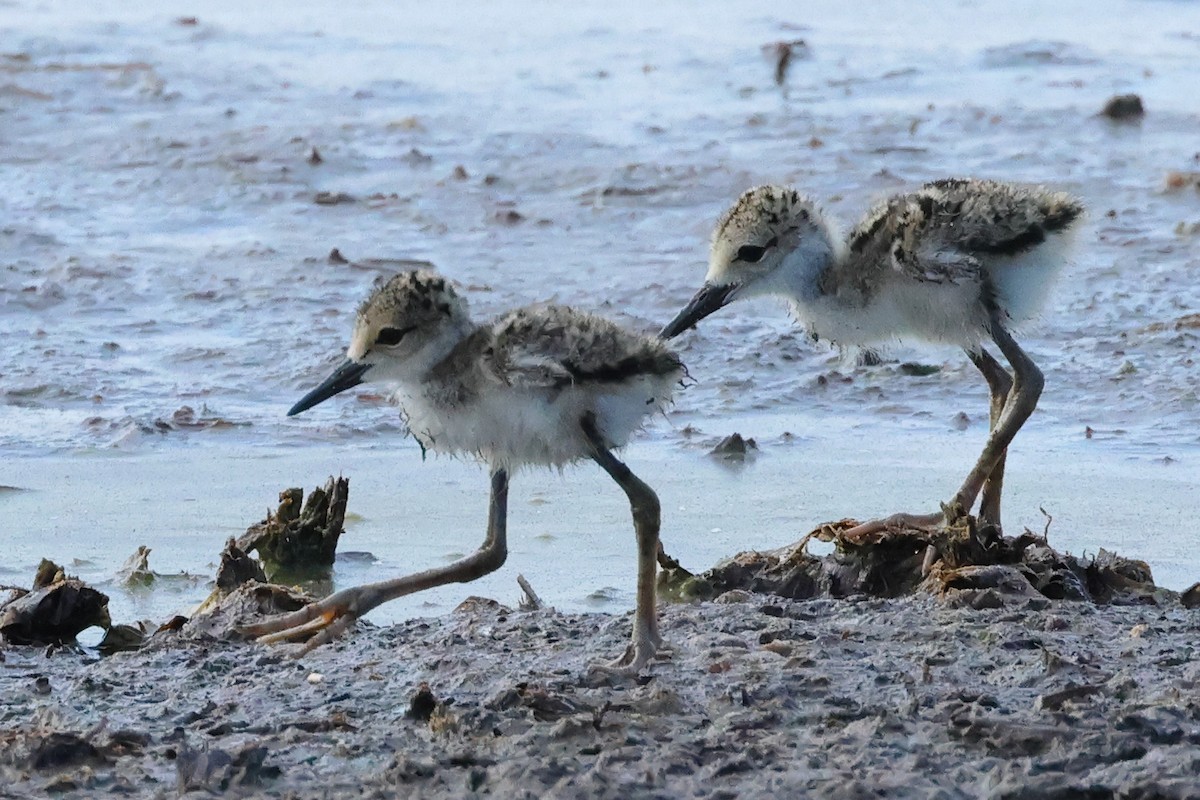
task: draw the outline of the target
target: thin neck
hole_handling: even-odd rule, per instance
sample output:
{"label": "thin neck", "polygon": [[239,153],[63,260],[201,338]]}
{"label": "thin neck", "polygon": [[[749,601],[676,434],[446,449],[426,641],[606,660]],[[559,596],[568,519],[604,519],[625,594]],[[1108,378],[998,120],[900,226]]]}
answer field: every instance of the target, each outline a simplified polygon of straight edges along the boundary
{"label": "thin neck", "polygon": [[799,303],[811,303],[824,297],[831,292],[830,277],[839,257],[839,253],[827,231],[823,227],[820,231],[804,237],[798,245],[787,255],[779,272],[781,280],[785,283],[784,292]]}
{"label": "thin neck", "polygon": [[490,339],[490,329],[486,326],[476,326],[467,319],[460,336],[456,338],[447,337],[445,350],[441,358],[433,362],[422,377],[422,384],[436,392],[459,387],[473,378],[478,367],[478,350],[486,346]]}

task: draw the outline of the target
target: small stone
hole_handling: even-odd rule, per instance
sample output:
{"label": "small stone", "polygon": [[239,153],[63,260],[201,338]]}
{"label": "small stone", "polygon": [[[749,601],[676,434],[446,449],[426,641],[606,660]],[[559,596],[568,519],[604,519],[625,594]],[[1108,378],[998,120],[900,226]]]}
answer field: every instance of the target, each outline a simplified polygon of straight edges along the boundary
{"label": "small stone", "polygon": [[973,592],[969,600],[970,607],[976,610],[995,609],[1002,608],[1005,604],[1004,599],[999,593],[992,589],[984,589],[984,590]]}
{"label": "small stone", "polygon": [[421,682],[410,699],[410,705],[406,715],[413,719],[424,722],[429,721],[438,705],[438,701],[427,682]]}
{"label": "small stone", "polygon": [[920,377],[932,375],[941,371],[941,365],[922,364],[915,362],[904,362],[899,365],[900,372],[909,376]]}
{"label": "small stone", "polygon": [[734,589],[723,593],[714,599],[713,602],[719,604],[733,604],[746,603],[750,601],[752,596],[750,592],[740,589]]}
{"label": "small stone", "polygon": [[548,736],[552,739],[564,739],[595,730],[592,716],[588,714],[577,714],[559,719],[550,730]]}
{"label": "small stone", "polygon": [[1183,592],[1180,597],[1181,604],[1186,608],[1191,609],[1200,607],[1200,582],[1194,584]]}
{"label": "small stone", "polygon": [[1175,192],[1190,188],[1200,190],[1200,172],[1171,171],[1167,173],[1165,180],[1165,189],[1169,192]]}
{"label": "small stone", "polygon": [[312,685],[316,685],[322,683],[324,679],[323,674],[315,672],[313,672],[308,675],[306,679],[308,683]]}
{"label": "small stone", "polygon": [[417,116],[409,116],[388,124],[389,128],[408,131],[422,131],[426,129]]}
{"label": "small stone", "polygon": [[1042,710],[1056,711],[1062,708],[1064,704],[1083,700],[1097,694],[1103,693],[1105,687],[1099,684],[1091,685],[1069,685],[1064,689],[1039,696],[1035,702],[1035,708]]}
{"label": "small stone", "polygon": [[432,163],[433,157],[414,147],[406,154],[399,159],[412,167],[426,166]]}
{"label": "small stone", "polygon": [[790,657],[794,651],[794,645],[785,641],[773,640],[762,646],[762,649],[784,657]]}
{"label": "small stone", "polygon": [[750,454],[758,449],[756,441],[752,438],[744,438],[736,432],[723,439],[710,451],[709,455],[728,460],[743,460]]}
{"label": "small stone", "polygon": [[44,785],[43,790],[49,795],[63,794],[69,792],[73,792],[81,788],[73,776],[62,774],[52,779]]}
{"label": "small stone", "polygon": [[347,193],[323,191],[317,193],[314,197],[314,202],[319,205],[334,205],[355,202],[355,198]]}
{"label": "small stone", "polygon": [[145,632],[140,626],[119,624],[109,627],[97,648],[100,652],[107,655],[118,652],[134,651],[140,648],[145,641]]}
{"label": "small stone", "polygon": [[1112,97],[1106,103],[1101,112],[1102,115],[1116,121],[1133,121],[1140,120],[1146,114],[1141,97],[1136,94],[1126,94]]}
{"label": "small stone", "polygon": [[101,754],[94,746],[80,735],[69,732],[53,732],[40,739],[31,752],[29,765],[36,770],[58,770],[83,764],[97,763],[102,760]]}
{"label": "small stone", "polygon": [[1145,638],[1150,632],[1149,626],[1145,623],[1138,623],[1131,628],[1129,635],[1132,638]]}

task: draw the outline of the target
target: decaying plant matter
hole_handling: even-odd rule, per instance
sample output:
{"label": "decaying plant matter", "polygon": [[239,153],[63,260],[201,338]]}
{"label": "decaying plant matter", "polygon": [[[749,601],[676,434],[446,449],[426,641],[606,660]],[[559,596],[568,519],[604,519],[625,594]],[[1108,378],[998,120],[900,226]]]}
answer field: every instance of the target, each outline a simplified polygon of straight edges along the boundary
{"label": "decaying plant matter", "polygon": [[79,633],[89,627],[97,626],[107,629],[112,627],[108,612],[108,596],[87,586],[81,580],[66,575],[63,569],[53,562],[43,559],[38,568],[31,590],[11,589],[12,597],[0,605],[0,634],[7,642],[15,644],[54,644],[72,642]]}
{"label": "decaying plant matter", "polygon": [[301,488],[289,488],[280,493],[280,501],[276,511],[269,512],[266,519],[250,527],[235,543],[244,552],[257,551],[269,577],[276,580],[280,576],[327,571],[333,564],[339,538],[342,533],[348,497],[349,479],[331,477],[323,488],[314,488],[305,500]]}
{"label": "decaying plant matter", "polygon": [[[799,599],[861,595],[896,598],[922,589],[969,604],[994,604],[998,595],[1024,594],[1032,598],[1059,599],[1121,604],[1158,602],[1173,594],[1155,586],[1149,567],[1144,562],[1127,559],[1104,550],[1089,558],[1060,553],[1050,546],[1044,533],[1040,535],[1027,530],[1015,537],[1003,536],[994,526],[980,526],[974,517],[964,515],[950,525],[934,528],[899,526],[857,533],[854,519],[824,524],[793,545],[767,552],[744,552],[726,560],[681,587],[681,594],[708,598],[735,589]],[[834,544],[834,552],[821,558],[810,554],[806,546],[813,539]]]}

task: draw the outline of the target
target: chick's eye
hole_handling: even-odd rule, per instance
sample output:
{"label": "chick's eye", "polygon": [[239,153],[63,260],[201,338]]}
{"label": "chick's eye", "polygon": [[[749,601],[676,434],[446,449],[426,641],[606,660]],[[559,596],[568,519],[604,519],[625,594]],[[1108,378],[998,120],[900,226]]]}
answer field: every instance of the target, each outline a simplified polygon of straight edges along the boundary
{"label": "chick's eye", "polygon": [[384,346],[393,346],[398,344],[402,339],[411,329],[403,329],[388,327],[380,330],[377,336],[376,344]]}
{"label": "chick's eye", "polygon": [[762,246],[750,245],[743,245],[737,252],[735,260],[742,261],[749,263],[755,263],[761,260],[765,254],[767,248]]}

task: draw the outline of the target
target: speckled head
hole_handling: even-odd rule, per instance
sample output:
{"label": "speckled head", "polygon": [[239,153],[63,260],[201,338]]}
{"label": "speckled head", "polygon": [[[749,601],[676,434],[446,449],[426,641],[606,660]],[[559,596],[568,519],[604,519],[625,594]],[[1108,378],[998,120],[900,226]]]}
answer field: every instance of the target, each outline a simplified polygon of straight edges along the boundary
{"label": "speckled head", "polygon": [[660,334],[667,338],[676,336],[710,314],[739,298],[768,294],[785,295],[812,290],[805,283],[815,283],[816,277],[807,273],[824,269],[833,255],[836,239],[822,213],[810,199],[790,187],[766,185],[748,190],[719,218],[713,233],[705,284],[688,305]]}
{"label": "speckled head", "polygon": [[374,361],[373,356],[383,356],[389,359],[404,360],[419,352],[432,340],[440,338],[444,330],[459,331],[470,321],[467,300],[456,293],[449,281],[431,270],[419,270],[397,274],[377,287],[359,307],[347,356],[354,361]]}
{"label": "speckled head", "polygon": [[359,308],[345,362],[319,386],[299,401],[289,412],[289,416],[299,413],[343,391],[364,382],[396,384],[419,380],[472,330],[467,301],[455,292],[449,281],[428,269],[397,274],[377,287]]}

